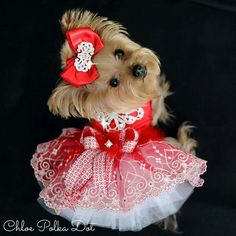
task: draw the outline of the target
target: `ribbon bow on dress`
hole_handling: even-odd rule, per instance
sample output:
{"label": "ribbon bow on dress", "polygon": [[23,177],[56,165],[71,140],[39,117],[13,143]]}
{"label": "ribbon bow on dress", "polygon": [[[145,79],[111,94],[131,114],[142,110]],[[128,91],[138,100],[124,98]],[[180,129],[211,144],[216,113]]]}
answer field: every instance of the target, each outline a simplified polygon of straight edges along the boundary
{"label": "ribbon bow on dress", "polygon": [[79,87],[91,83],[98,78],[99,74],[96,69],[92,61],[92,57],[101,50],[104,46],[98,34],[89,28],[76,28],[66,32],[66,37],[69,45],[71,49],[76,55],[67,61],[66,67],[64,71],[60,75],[65,81],[74,86]]}
{"label": "ribbon bow on dress", "polygon": [[[80,142],[83,144],[85,150],[77,159],[73,164],[67,173],[65,180],[65,184],[67,187],[67,191],[72,192],[75,190],[81,189],[87,182],[92,176],[96,186],[102,191],[106,192],[107,182],[110,181],[114,172],[119,166],[120,161],[125,153],[132,153],[133,159],[137,160],[142,164],[148,169],[152,169],[151,165],[147,162],[139,152],[135,149],[138,142],[139,135],[137,131],[131,128],[123,129],[118,136],[113,136],[111,140],[106,138],[96,130],[90,127],[85,127],[82,133]],[[107,177],[107,172],[109,174]]]}

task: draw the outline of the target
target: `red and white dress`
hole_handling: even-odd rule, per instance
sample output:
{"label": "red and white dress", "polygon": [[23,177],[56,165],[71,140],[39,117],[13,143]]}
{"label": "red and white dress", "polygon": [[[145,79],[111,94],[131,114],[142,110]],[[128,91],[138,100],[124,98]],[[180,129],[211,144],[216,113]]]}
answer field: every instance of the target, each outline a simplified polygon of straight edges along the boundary
{"label": "red and white dress", "polygon": [[192,192],[194,187],[201,187],[204,181],[200,177],[206,170],[206,161],[180,150],[164,141],[164,136],[162,132],[151,125],[152,119],[151,101],[143,107],[127,113],[98,114],[92,125],[85,126],[83,130],[72,128],[64,129],[59,137],[51,141],[37,145],[37,150],[30,163],[34,169],[36,178],[42,185],[39,201],[48,210],[73,222],[78,222],[125,231],[130,230],[134,231],[139,230],[172,214],[176,213]]}

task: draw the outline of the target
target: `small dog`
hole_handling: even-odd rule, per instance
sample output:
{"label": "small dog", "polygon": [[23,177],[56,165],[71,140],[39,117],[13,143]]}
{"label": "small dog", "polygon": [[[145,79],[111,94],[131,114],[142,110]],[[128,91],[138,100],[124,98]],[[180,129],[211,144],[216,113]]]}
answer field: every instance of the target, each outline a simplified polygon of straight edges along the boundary
{"label": "small dog", "polygon": [[[153,51],[134,42],[129,38],[126,30],[123,26],[116,22],[111,21],[104,17],[101,17],[89,11],[75,10],[66,11],[61,20],[61,26],[64,33],[75,28],[88,27],[97,33],[100,37],[104,44],[104,48],[93,56],[93,64],[99,73],[99,77],[91,83],[78,87],[73,86],[65,81],[61,81],[53,91],[48,101],[48,105],[51,112],[56,115],[66,118],[71,117],[80,117],[87,118],[92,124],[97,114],[102,113],[125,113],[143,106],[148,101],[152,100],[152,126],[158,126],[160,121],[167,124],[172,115],[168,111],[165,105],[165,98],[172,93],[169,92],[169,83],[165,80],[164,76],[160,76],[160,62],[157,56]],[[194,153],[197,143],[194,139],[190,138],[191,126],[185,123],[179,128],[177,139],[170,137],[166,137],[165,140],[174,146],[183,150],[188,153]],[[66,40],[61,49],[61,61],[62,69],[65,69],[69,59],[75,56],[75,54]],[[164,220],[164,228],[169,229],[173,231],[177,231],[177,223],[175,215],[171,215]]]}

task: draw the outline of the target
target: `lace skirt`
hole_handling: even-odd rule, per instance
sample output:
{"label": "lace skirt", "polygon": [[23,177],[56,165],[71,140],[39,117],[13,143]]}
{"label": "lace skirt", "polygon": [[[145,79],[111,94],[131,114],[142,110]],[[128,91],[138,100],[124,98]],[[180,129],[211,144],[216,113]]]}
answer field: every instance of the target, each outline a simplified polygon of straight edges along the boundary
{"label": "lace skirt", "polygon": [[201,187],[204,181],[200,177],[206,170],[206,161],[182,151],[163,141],[150,140],[144,144],[139,144],[138,132],[130,128],[122,131],[116,140],[107,140],[93,128],[87,126],[82,131],[78,129],[64,129],[62,134],[54,140],[38,145],[37,150],[30,163],[34,169],[36,178],[42,185],[39,201],[49,212],[59,215],[73,222],[78,222],[125,231],[129,230],[136,231],[161,220],[172,214],[176,213],[192,192],[194,187]]}

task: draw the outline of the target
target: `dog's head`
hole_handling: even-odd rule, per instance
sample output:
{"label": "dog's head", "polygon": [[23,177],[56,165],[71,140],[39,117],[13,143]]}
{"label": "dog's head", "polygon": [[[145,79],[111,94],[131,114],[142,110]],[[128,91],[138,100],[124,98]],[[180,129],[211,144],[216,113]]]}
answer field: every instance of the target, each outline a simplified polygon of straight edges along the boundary
{"label": "dog's head", "polygon": [[[73,29],[83,27],[89,27],[99,35],[105,47],[94,55],[92,60],[100,76],[92,83],[78,87],[75,87],[63,81],[58,84],[48,101],[49,108],[55,114],[65,117],[74,116],[74,117],[81,116],[90,119],[94,118],[96,112],[128,112],[133,109],[140,107],[147,102],[160,96],[157,86],[157,78],[160,73],[159,61],[157,56],[149,49],[145,48],[134,42],[129,38],[125,29],[118,23],[107,20],[107,18],[101,17],[88,11],[72,10],[65,13],[62,18],[61,23],[63,32]],[[75,56],[66,40],[61,49],[61,54],[62,68],[64,69],[68,60]]]}

